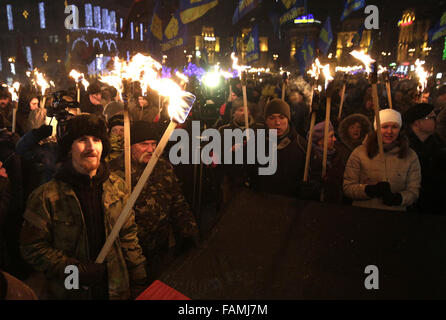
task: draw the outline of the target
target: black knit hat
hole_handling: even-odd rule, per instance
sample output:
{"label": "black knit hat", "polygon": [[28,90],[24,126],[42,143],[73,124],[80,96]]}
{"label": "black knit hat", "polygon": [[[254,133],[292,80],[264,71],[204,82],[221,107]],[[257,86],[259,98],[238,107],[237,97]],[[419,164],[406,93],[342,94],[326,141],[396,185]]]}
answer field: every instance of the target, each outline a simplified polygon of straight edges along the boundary
{"label": "black knit hat", "polygon": [[94,94],[101,93],[101,88],[97,83],[93,83],[89,85],[87,89],[87,93],[90,95]]}
{"label": "black knit hat", "polygon": [[101,140],[103,149],[101,159],[104,159],[108,154],[110,150],[110,143],[108,137],[107,131],[107,127],[105,121],[100,117],[94,114],[82,114],[71,119],[67,121],[65,133],[58,141],[60,149],[60,154],[61,158],[65,158],[71,150],[72,145],[75,140],[80,138],[84,136],[93,136],[98,138]]}
{"label": "black knit hat", "polygon": [[418,104],[413,106],[407,110],[404,116],[404,120],[407,125],[411,124],[417,120],[425,118],[428,115],[434,110],[434,106],[430,104],[422,103],[423,104]]}
{"label": "black knit hat", "polygon": [[148,140],[154,140],[159,141],[161,137],[162,131],[162,125],[145,121],[137,121],[132,124],[131,129],[131,145],[132,145]]}
{"label": "black knit hat", "polygon": [[266,106],[264,115],[265,121],[270,115],[275,114],[281,114],[287,117],[288,121],[292,120],[291,119],[290,107],[289,106],[286,102],[280,99],[274,99]]}

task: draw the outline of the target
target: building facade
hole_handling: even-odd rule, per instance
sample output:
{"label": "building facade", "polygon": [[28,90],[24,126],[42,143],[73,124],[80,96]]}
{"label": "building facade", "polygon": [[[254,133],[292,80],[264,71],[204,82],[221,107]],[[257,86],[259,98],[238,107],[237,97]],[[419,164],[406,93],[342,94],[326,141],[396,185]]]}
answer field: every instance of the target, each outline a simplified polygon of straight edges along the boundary
{"label": "building facade", "polygon": [[106,68],[108,60],[117,55],[123,58],[129,57],[135,52],[144,50],[148,27],[147,23],[136,23],[129,21],[126,33],[121,32],[128,9],[110,1],[67,1],[58,0],[48,1],[26,0],[24,1],[0,1],[1,10],[0,29],[0,77],[2,81],[11,82],[24,76],[26,70],[37,68],[46,74],[51,79],[58,79],[59,75],[73,68],[90,75],[100,74]]}

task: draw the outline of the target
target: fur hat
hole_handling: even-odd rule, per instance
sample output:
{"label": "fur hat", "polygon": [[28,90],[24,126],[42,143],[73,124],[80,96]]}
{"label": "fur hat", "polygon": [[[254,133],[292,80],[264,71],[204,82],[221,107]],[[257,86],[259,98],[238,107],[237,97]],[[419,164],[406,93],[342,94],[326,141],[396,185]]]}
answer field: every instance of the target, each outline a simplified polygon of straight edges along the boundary
{"label": "fur hat", "polygon": [[81,114],[81,115],[74,117],[67,121],[66,126],[65,134],[60,138],[58,142],[60,147],[60,154],[61,158],[65,158],[71,150],[72,145],[75,140],[80,138],[84,136],[93,136],[99,138],[102,142],[103,149],[101,159],[104,159],[108,154],[110,150],[110,143],[108,137],[107,131],[107,127],[105,121],[100,117],[94,114]]}
{"label": "fur hat", "polygon": [[265,109],[264,115],[265,121],[270,115],[275,114],[281,114],[287,117],[288,121],[291,121],[291,116],[289,104],[284,101],[280,99],[273,99],[273,100],[269,102]]}
{"label": "fur hat", "polygon": [[161,136],[162,129],[160,124],[156,123],[152,123],[145,121],[135,121],[131,127],[131,145],[132,145],[148,140],[154,140],[159,141]]}

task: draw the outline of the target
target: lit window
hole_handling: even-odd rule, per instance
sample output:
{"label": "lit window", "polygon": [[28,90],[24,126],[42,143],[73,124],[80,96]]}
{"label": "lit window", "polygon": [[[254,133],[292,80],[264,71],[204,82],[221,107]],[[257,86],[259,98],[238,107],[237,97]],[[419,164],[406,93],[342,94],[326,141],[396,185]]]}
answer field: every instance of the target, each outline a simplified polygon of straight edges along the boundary
{"label": "lit window", "polygon": [[86,5],[85,3],[85,25],[88,27],[92,27],[93,25],[93,9],[91,4],[87,3]]}
{"label": "lit window", "polygon": [[95,6],[94,9],[94,24],[95,28],[100,29],[101,29],[102,22],[101,19],[101,8],[99,6]]}
{"label": "lit window", "polygon": [[44,2],[40,2],[39,4],[39,8],[40,24],[41,29],[45,29],[46,28],[45,13]]}
{"label": "lit window", "polygon": [[33,65],[32,56],[31,47],[27,46],[26,49],[26,55],[27,61],[31,70],[33,69]]}
{"label": "lit window", "polygon": [[140,41],[143,41],[144,40],[143,31],[144,33],[143,23],[140,23]]}
{"label": "lit window", "polygon": [[14,29],[13,22],[12,6],[10,5],[5,6],[7,7],[7,14],[8,26],[8,30],[12,31]]}
{"label": "lit window", "polygon": [[[122,31],[123,25],[123,18],[120,18],[120,31]],[[120,37],[123,38],[123,32],[120,32]]]}
{"label": "lit window", "polygon": [[131,38],[133,41],[134,37],[134,23],[132,22],[131,21],[130,26]]}
{"label": "lit window", "polygon": [[116,32],[117,27],[116,24],[116,15],[115,11],[111,11],[110,14],[110,29],[112,32]]}
{"label": "lit window", "polygon": [[102,29],[106,31],[109,31],[110,29],[110,18],[108,13],[108,9],[102,9]]}

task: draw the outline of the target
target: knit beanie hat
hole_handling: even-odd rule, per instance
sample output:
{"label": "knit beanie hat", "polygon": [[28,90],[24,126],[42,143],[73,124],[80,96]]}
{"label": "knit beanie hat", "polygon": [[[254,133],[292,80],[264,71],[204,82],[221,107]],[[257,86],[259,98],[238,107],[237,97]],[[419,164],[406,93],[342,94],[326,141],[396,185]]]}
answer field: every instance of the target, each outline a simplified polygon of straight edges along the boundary
{"label": "knit beanie hat", "polygon": [[66,129],[64,134],[58,141],[61,158],[65,158],[71,150],[72,145],[75,140],[85,136],[93,136],[101,140],[103,149],[101,159],[104,159],[108,154],[110,150],[110,144],[107,132],[107,127],[105,121],[100,117],[94,114],[82,114],[68,120],[66,124]]}
{"label": "knit beanie hat", "polygon": [[264,114],[265,121],[270,115],[275,114],[281,114],[287,117],[288,121],[291,121],[291,116],[289,104],[284,101],[280,99],[274,99],[266,106]]}
{"label": "knit beanie hat", "polygon": [[[402,118],[400,113],[399,112],[392,109],[385,109],[380,111],[379,116],[380,114],[380,121],[381,125],[390,122],[398,123],[400,128],[402,127]],[[376,118],[375,119],[374,124],[374,128],[377,129]]]}
{"label": "knit beanie hat", "polygon": [[[324,138],[325,132],[325,121],[323,121],[314,126],[312,138],[312,142],[315,144],[319,141]],[[332,124],[330,121],[329,126],[329,132],[334,131],[334,129]]]}
{"label": "knit beanie hat", "polygon": [[156,123],[153,123],[145,121],[135,121],[131,127],[131,145],[132,145],[148,140],[154,140],[159,141],[161,136],[162,129],[160,124]]}

